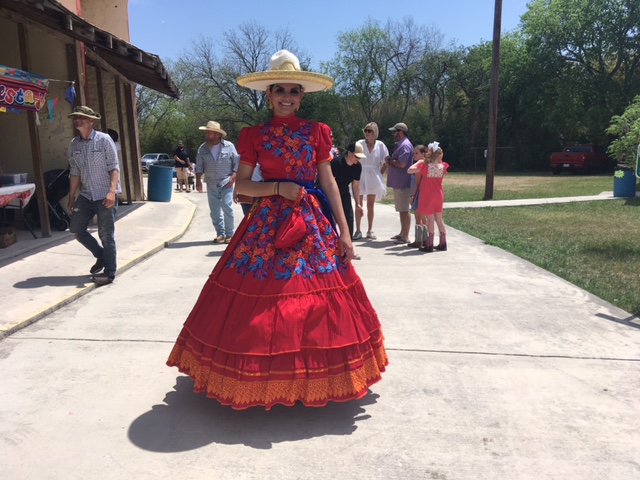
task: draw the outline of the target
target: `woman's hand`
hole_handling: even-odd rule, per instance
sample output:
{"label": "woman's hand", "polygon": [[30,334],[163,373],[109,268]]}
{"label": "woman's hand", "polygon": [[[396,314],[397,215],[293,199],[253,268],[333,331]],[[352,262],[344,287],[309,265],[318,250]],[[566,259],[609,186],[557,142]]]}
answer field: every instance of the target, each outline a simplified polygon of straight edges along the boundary
{"label": "woman's hand", "polygon": [[347,231],[341,234],[339,238],[339,247],[340,255],[344,263],[350,263],[354,256],[354,249],[349,231]]}
{"label": "woman's hand", "polygon": [[276,191],[279,191],[279,195],[289,200],[294,201],[296,200],[300,191],[303,187],[293,182],[278,182],[280,186],[276,187]]}

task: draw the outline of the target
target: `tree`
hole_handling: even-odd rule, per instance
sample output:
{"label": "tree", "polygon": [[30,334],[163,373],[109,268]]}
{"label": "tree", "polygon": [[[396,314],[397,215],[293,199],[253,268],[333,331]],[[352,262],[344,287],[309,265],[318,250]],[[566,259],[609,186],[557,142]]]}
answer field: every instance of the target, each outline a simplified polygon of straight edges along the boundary
{"label": "tree", "polygon": [[[228,125],[233,132],[238,132],[241,127],[258,123],[264,119],[266,96],[264,92],[256,91],[239,86],[236,81],[237,77],[250,73],[267,70],[271,55],[282,48],[296,53],[302,65],[309,64],[309,59],[305,52],[300,50],[287,29],[272,32],[254,22],[245,22],[235,29],[224,32],[222,44],[210,37],[199,36],[192,44],[190,51],[185,54],[179,66],[188,72],[203,100],[202,104],[206,111],[215,113],[220,121]],[[221,50],[225,55],[218,59]]]}
{"label": "tree", "polygon": [[367,123],[380,115],[385,101],[391,93],[389,66],[390,59],[394,54],[390,48],[388,32],[382,29],[376,21],[367,19],[364,26],[358,29],[340,33],[337,40],[338,46],[338,52],[331,62],[324,63],[323,67],[335,81],[334,89],[337,95],[354,100],[358,103]]}
{"label": "tree", "polygon": [[538,60],[539,67],[548,73],[545,83],[554,85],[558,95],[547,99],[546,108],[557,115],[554,119],[560,138],[573,136],[572,140],[580,139],[601,142],[605,140],[605,129],[613,113],[622,111],[640,87],[640,38],[638,34],[640,27],[640,3],[636,0],[533,0],[529,5],[529,10],[522,17],[522,29],[530,50]]}
{"label": "tree", "polygon": [[608,151],[612,157],[616,159],[620,165],[632,168],[635,164],[638,146],[640,143],[640,95],[635,97],[632,103],[627,107],[622,115],[612,117],[610,126],[607,130],[608,134],[617,137],[610,145]]}

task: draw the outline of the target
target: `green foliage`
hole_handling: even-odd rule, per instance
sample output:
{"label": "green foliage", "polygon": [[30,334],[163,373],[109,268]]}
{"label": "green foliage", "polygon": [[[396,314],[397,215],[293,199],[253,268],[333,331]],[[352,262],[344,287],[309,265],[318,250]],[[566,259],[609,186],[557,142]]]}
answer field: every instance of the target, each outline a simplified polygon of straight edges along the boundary
{"label": "green foliage", "polygon": [[633,102],[627,108],[622,115],[612,117],[610,126],[607,130],[608,134],[617,137],[610,145],[608,151],[611,156],[617,160],[619,165],[630,168],[634,168],[637,157],[638,146],[640,143],[640,96],[636,96]]}
{"label": "green foliage", "polygon": [[529,10],[522,16],[522,30],[531,57],[545,75],[535,86],[543,89],[542,106],[548,113],[546,123],[550,132],[556,132],[558,146],[571,141],[608,144],[605,131],[613,113],[622,112],[631,99],[640,91],[640,67],[637,56],[640,46],[638,31],[640,27],[640,4],[635,0],[534,0],[529,5]]}
{"label": "green foliage", "polygon": [[[612,136],[620,137],[620,143],[613,143],[611,152],[628,159],[629,155],[616,152],[634,136],[615,132],[616,116],[626,121],[623,111],[640,92],[640,3],[636,0],[531,0],[518,30],[503,34],[501,42],[497,137],[497,170],[548,170],[548,154],[571,142],[609,144]],[[336,36],[337,50],[332,60],[321,65],[321,71],[335,78],[335,87],[329,91],[305,95],[299,116],[325,122],[332,128],[336,144],[343,146],[362,137],[362,127],[371,120],[379,124],[381,140],[390,147],[394,144],[388,128],[401,120],[410,126],[409,138],[416,144],[440,140],[453,170],[484,170],[484,151],[487,147],[489,91],[491,80],[492,42],[485,42],[465,48],[443,44],[443,34],[434,26],[418,26],[409,18],[384,23],[370,19]],[[177,138],[183,138],[192,151],[203,139],[198,127],[210,120],[219,120],[234,142],[241,128],[262,122],[270,116],[265,93],[237,86],[237,76],[267,69],[270,56],[283,47],[297,54],[304,69],[311,65],[312,57],[299,49],[287,31],[273,31],[251,21],[236,29],[194,39],[190,48],[167,67],[183,96],[177,103],[152,92],[138,89],[140,139],[143,151],[171,151]]]}

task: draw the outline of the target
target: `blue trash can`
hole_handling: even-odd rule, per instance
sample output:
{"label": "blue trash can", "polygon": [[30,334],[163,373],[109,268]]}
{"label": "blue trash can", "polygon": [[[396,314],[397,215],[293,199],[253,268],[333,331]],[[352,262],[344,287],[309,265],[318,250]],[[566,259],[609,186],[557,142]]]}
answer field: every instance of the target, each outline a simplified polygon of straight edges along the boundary
{"label": "blue trash can", "polygon": [[617,170],[614,174],[613,197],[636,197],[636,185],[637,181],[635,173],[632,169],[627,170]]}
{"label": "blue trash can", "polygon": [[149,201],[167,202],[171,201],[173,181],[173,168],[169,167],[150,165],[149,170],[147,185],[148,194],[147,197]]}

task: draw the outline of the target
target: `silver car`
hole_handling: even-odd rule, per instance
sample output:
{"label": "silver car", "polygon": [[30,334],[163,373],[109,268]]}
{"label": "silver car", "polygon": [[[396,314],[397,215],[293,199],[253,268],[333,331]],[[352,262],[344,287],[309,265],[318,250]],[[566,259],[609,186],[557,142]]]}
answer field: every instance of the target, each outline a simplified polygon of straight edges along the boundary
{"label": "silver car", "polygon": [[173,167],[174,165],[174,159],[165,153],[147,153],[142,156],[141,161],[141,168],[143,172],[148,172],[149,166],[154,165],[158,166]]}

